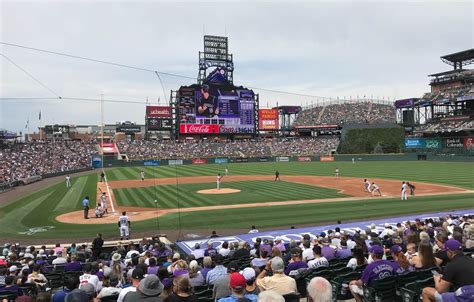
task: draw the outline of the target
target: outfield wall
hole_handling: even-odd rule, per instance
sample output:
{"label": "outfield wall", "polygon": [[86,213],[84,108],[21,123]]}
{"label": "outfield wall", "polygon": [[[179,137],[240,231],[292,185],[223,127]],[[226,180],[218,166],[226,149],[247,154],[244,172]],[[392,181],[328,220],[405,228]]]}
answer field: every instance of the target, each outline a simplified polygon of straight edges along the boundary
{"label": "outfield wall", "polygon": [[474,162],[474,156],[464,156],[445,154],[429,154],[408,153],[404,154],[383,154],[379,155],[365,154],[353,154],[326,156],[296,156],[290,157],[286,156],[246,158],[230,158],[226,157],[212,158],[202,158],[182,160],[171,159],[149,160],[126,161],[122,160],[108,160],[104,162],[104,167],[130,167],[145,166],[143,167],[158,166],[190,165],[215,164],[220,164],[222,165],[234,163],[263,162],[309,162],[313,161],[318,162],[341,162],[354,160],[355,162],[372,161],[415,161],[419,160],[440,161],[451,161]]}

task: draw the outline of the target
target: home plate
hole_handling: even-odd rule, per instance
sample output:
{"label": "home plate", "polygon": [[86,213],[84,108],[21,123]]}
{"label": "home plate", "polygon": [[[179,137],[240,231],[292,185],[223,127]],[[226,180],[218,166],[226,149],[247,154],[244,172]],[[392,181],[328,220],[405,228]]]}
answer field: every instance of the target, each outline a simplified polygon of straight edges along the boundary
{"label": "home plate", "polygon": [[237,193],[241,191],[242,190],[226,188],[222,188],[220,189],[211,189],[201,190],[197,191],[197,193],[202,194],[224,194]]}

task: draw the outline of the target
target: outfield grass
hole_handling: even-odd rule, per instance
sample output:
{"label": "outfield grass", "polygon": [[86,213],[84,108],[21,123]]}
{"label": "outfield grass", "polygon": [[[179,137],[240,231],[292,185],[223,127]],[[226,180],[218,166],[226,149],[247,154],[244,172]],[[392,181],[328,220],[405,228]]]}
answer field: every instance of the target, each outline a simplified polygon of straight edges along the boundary
{"label": "outfield grass", "polygon": [[216,185],[214,183],[192,184],[164,185],[142,188],[136,188],[114,189],[114,195],[118,204],[124,206],[147,207],[153,208],[155,198],[159,208],[177,208],[209,206],[231,204],[240,204],[260,202],[294,200],[323,199],[329,198],[346,197],[350,195],[340,194],[337,190],[302,184],[282,181],[249,181],[245,182],[226,182],[221,184],[222,188],[239,189],[241,192],[233,194],[200,194],[196,191],[208,189],[214,189]]}
{"label": "outfield grass", "polygon": [[[141,222],[133,222],[133,232],[154,230],[176,230],[179,226],[183,232],[202,229],[231,229],[246,228],[255,223],[259,228],[270,227],[283,227],[367,218],[431,212],[464,208],[474,209],[474,193],[426,197],[420,197],[404,202],[397,199],[372,199],[361,201],[350,201],[329,203],[235,209],[166,215],[158,219],[152,219]],[[92,198],[91,207],[95,204],[94,199],[98,177],[97,173],[85,176],[72,178],[72,189],[66,190],[64,183],[60,183],[32,194],[0,208],[0,238],[20,239],[25,238],[78,238],[93,237],[96,232],[101,232],[109,238],[117,235],[117,227],[113,225],[98,225],[82,226],[60,223],[54,219],[60,214],[80,210],[82,197],[88,195]],[[354,166],[351,162],[329,163],[312,162],[228,164],[231,175],[272,175],[275,170],[279,170],[284,181],[285,175],[333,175],[335,168],[339,168],[342,176],[369,178],[381,178],[438,183],[470,189],[474,189],[474,163],[430,162],[357,162]],[[142,168],[148,178],[215,175],[219,172],[223,172],[224,166],[218,165],[189,165],[191,166],[116,168],[107,171],[108,180],[129,179],[137,179]],[[187,191],[193,191],[199,187],[213,186],[215,184],[198,184],[196,185],[179,185],[179,196],[183,202],[181,207],[190,202]],[[17,233],[26,231],[30,228],[53,225],[54,229],[28,236]],[[225,186],[233,185],[253,186],[258,182],[225,183]],[[171,194],[168,201],[163,200],[163,207],[173,207]],[[320,194],[333,193],[317,187],[311,187]],[[289,195],[299,193],[287,188],[280,191]],[[154,192],[143,193],[151,196],[155,196],[155,188],[150,189]],[[173,185],[166,190],[173,190]],[[275,196],[272,200],[283,197]],[[282,181],[281,186],[288,184]],[[205,196],[206,200],[213,197]]]}

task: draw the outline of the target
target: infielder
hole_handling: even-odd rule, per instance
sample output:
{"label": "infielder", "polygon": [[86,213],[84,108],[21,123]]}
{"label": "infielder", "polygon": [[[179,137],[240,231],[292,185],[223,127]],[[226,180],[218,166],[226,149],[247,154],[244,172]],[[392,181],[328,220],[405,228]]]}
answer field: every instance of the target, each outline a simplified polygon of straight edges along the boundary
{"label": "infielder", "polygon": [[100,198],[101,200],[102,209],[106,212],[104,213],[107,213],[107,206],[106,201],[107,203],[107,197],[105,192],[102,192],[102,194]]}
{"label": "infielder", "polygon": [[337,167],[335,170],[335,177],[338,178],[339,176],[339,170]]}
{"label": "infielder", "polygon": [[364,185],[365,191],[371,193],[371,185],[369,180],[368,179],[364,179]]}
{"label": "infielder", "polygon": [[131,227],[131,223],[125,211],[123,211],[122,214],[123,215],[119,217],[118,225],[120,230],[120,235],[122,241],[123,240],[124,236],[126,241],[127,240],[129,239],[129,228]]}
{"label": "infielder", "polygon": [[380,188],[377,184],[376,185],[374,181],[371,186],[371,190],[368,192],[372,192],[371,193],[373,197],[375,192],[376,192],[380,195],[378,196],[382,196],[382,194],[380,190]]}
{"label": "infielder", "polygon": [[145,174],[143,170],[140,172],[141,179],[143,182],[145,178]]}
{"label": "infielder", "polygon": [[281,179],[280,178],[279,176],[280,174],[278,170],[276,171],[275,172],[275,181],[279,180],[278,181]]}
{"label": "infielder", "polygon": [[217,190],[220,190],[220,181],[222,180],[223,176],[222,177],[220,173],[219,172],[216,178],[216,182]]}
{"label": "infielder", "polygon": [[401,193],[401,200],[407,200],[407,187],[408,187],[405,181],[402,182]]}
{"label": "infielder", "polygon": [[66,177],[66,187],[68,188],[72,187],[71,186],[70,176],[68,174]]}
{"label": "infielder", "polygon": [[228,169],[226,166],[225,171],[225,176],[228,176]]}
{"label": "infielder", "polygon": [[409,187],[410,191],[410,195],[413,196],[414,196],[415,192],[415,186],[409,182],[407,182],[407,186]]}

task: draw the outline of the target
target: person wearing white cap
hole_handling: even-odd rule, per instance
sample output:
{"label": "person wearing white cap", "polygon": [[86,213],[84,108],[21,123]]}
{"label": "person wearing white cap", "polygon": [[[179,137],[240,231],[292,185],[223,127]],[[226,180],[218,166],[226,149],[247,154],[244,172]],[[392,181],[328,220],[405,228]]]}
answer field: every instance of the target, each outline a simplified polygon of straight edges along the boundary
{"label": "person wearing white cap", "polygon": [[257,286],[255,281],[256,277],[255,270],[252,268],[248,267],[241,271],[241,273],[244,277],[246,281],[246,286],[245,290],[247,292],[245,293],[258,295],[260,293],[260,289]]}

